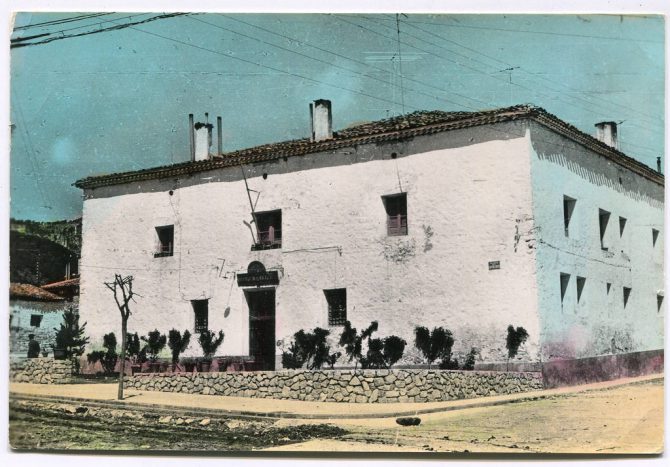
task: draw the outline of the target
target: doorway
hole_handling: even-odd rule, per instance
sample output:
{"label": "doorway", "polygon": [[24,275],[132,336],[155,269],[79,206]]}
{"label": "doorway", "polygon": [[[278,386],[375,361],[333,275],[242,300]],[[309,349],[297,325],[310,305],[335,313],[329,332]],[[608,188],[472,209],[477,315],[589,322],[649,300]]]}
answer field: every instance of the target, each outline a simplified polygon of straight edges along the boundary
{"label": "doorway", "polygon": [[267,289],[245,290],[245,295],[249,308],[249,353],[254,359],[254,369],[258,371],[273,371],[275,368],[275,288]]}

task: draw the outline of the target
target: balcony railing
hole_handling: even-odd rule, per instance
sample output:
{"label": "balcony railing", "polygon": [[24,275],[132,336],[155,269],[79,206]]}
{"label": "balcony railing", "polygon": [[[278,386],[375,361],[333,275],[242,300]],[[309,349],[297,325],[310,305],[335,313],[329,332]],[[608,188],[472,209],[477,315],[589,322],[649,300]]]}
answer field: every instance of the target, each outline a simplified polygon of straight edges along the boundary
{"label": "balcony railing", "polygon": [[267,230],[263,231],[258,231],[258,242],[252,246],[252,250],[260,250],[267,249],[280,248],[282,243],[281,230],[271,227]]}
{"label": "balcony railing", "polygon": [[407,219],[406,215],[399,214],[392,216],[388,216],[387,223],[387,232],[389,236],[395,236],[406,235],[408,234]]}

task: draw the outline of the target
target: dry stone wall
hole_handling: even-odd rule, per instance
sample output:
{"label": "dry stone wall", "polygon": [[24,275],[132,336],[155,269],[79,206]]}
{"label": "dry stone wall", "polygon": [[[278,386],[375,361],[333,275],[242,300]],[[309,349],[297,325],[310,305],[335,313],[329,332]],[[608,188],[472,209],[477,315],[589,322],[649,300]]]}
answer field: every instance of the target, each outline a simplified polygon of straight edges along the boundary
{"label": "dry stone wall", "polygon": [[128,378],[125,383],[126,388],[142,390],[259,398],[269,398],[311,401],[369,403],[416,402],[433,402],[508,394],[543,389],[541,373],[516,373],[432,370],[365,370],[361,371],[292,371],[270,372],[152,374],[139,374]]}
{"label": "dry stone wall", "polygon": [[67,384],[72,382],[73,364],[71,360],[56,360],[52,358],[35,358],[33,359],[27,359],[19,363],[12,363],[10,370],[10,377],[13,381],[20,382],[43,384]]}

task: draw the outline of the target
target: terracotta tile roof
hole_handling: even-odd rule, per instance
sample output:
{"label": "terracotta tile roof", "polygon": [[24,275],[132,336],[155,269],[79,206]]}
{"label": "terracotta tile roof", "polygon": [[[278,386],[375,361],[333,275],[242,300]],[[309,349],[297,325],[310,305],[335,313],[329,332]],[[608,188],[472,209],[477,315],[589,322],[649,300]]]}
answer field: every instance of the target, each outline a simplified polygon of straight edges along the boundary
{"label": "terracotta tile roof", "polygon": [[79,287],[79,278],[73,278],[71,279],[65,280],[47,284],[41,286],[41,288],[47,290],[63,288],[72,287]]}
{"label": "terracotta tile roof", "polygon": [[38,301],[63,301],[65,299],[34,285],[17,283],[10,283],[10,299],[18,299]]}
{"label": "terracotta tile roof", "polygon": [[263,145],[224,154],[205,161],[192,161],[165,166],[122,173],[88,177],[75,182],[74,186],[84,189],[154,179],[174,177],[221,168],[327,151],[364,144],[405,139],[433,133],[523,119],[531,119],[556,132],[563,135],[627,168],[659,184],[665,184],[663,175],[616,149],[610,147],[542,109],[531,105],[520,105],[511,107],[475,112],[422,111],[347,128],[334,133],[333,139],[324,141],[314,142],[307,138]]}

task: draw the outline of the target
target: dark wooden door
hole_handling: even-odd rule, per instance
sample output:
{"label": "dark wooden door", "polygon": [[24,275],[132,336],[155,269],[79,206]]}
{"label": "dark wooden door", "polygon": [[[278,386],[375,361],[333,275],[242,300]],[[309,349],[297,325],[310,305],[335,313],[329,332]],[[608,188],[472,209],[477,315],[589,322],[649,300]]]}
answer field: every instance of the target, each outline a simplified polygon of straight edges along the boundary
{"label": "dark wooden door", "polygon": [[255,362],[254,367],[257,370],[275,370],[275,289],[262,289],[260,290],[250,290],[245,292],[247,301],[249,306],[249,353],[253,357]]}

